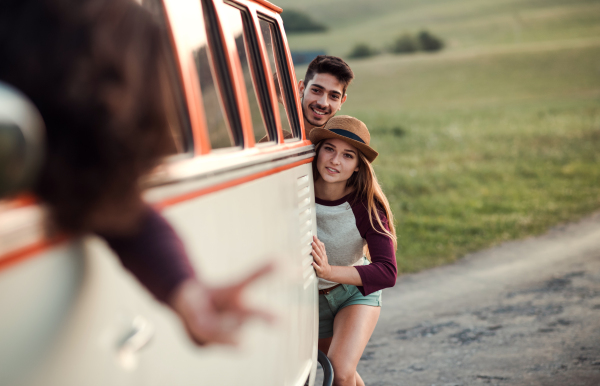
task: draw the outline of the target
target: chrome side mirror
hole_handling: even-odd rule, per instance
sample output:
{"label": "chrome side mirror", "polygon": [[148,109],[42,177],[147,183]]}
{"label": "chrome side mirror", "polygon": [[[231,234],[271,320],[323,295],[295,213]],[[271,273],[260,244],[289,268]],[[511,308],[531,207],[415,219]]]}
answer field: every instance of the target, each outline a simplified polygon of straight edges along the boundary
{"label": "chrome side mirror", "polygon": [[0,199],[23,190],[30,188],[42,164],[45,139],[45,133],[43,121],[36,107],[19,91],[5,83],[0,82]]}

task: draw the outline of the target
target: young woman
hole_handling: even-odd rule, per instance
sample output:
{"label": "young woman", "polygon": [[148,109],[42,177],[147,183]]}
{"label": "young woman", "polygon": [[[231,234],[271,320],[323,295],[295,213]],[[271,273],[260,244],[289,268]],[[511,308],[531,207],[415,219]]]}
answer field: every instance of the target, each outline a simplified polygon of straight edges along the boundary
{"label": "young woman", "polygon": [[364,123],[355,118],[347,116],[337,116],[330,119],[324,127],[311,130],[310,139],[316,146],[316,157],[313,163],[315,186],[318,237],[314,238],[313,247],[314,267],[319,278],[319,349],[328,355],[334,369],[334,385],[365,385],[355,369],[378,320],[381,304],[381,290],[395,285],[397,273],[395,254],[396,240],[393,218],[388,201],[377,181],[371,163],[379,154],[369,146],[370,135]]}

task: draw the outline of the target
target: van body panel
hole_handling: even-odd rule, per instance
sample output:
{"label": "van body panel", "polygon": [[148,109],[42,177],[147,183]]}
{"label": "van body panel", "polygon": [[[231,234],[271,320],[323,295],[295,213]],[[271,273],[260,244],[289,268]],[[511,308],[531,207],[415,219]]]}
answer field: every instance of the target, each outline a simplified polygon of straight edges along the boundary
{"label": "van body panel", "polygon": [[[265,385],[303,385],[315,363],[317,279],[311,267],[309,242],[316,229],[313,196],[310,191],[312,171],[309,163],[270,176],[164,208],[163,213],[183,240],[192,262],[204,281],[214,285],[226,284],[239,279],[261,265],[273,260],[277,263],[276,272],[250,288],[244,296],[248,304],[271,312],[276,318],[273,325],[253,321],[244,329],[240,347],[236,349],[219,347],[197,348],[191,342],[174,314],[150,296],[121,265],[101,239],[91,236],[54,247],[25,263],[13,267],[0,274],[0,294],[6,297],[20,287],[29,297],[19,299],[28,310],[18,309],[16,313],[44,331],[30,330],[20,334],[37,338],[28,345],[44,340],[49,341],[43,351],[53,354],[43,356],[26,370],[30,377],[24,384],[71,385],[139,384],[150,385],[205,383],[223,385],[247,383]],[[154,331],[147,346],[134,353],[123,353],[118,346],[141,318]],[[4,333],[15,330],[3,325],[0,330]],[[148,192],[153,193],[166,187],[156,187]],[[1,304],[10,304],[5,297]],[[45,323],[32,323],[44,319]]]}

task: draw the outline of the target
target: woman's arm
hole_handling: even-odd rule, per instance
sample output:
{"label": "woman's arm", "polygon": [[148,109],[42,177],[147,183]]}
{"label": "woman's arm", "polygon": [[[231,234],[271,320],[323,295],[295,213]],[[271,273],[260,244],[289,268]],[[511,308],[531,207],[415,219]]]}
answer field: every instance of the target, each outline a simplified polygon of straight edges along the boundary
{"label": "woman's arm", "polygon": [[326,253],[325,245],[315,236],[313,236],[313,241],[312,245],[313,249],[312,253],[314,261],[312,264],[316,272],[317,276],[326,280],[338,283],[349,284],[357,286],[362,286],[362,280],[356,268],[352,266],[333,266],[329,265]]}
{"label": "woman's arm", "polygon": [[389,230],[386,217],[384,213],[380,211],[379,214],[383,224],[383,228],[374,219],[372,225],[365,206],[360,204],[353,207],[357,221],[357,226],[362,237],[366,240],[370,256],[371,264],[359,266],[355,267],[361,277],[363,285],[357,288],[365,295],[381,289],[392,287],[395,285],[397,277],[397,265],[393,240],[388,235],[384,234],[383,229]]}

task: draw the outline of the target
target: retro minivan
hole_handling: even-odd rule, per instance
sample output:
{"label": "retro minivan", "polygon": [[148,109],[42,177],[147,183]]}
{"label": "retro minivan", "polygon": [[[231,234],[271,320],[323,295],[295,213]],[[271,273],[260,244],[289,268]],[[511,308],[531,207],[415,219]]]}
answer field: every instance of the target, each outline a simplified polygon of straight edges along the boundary
{"label": "retro minivan", "polygon": [[[144,0],[139,3],[153,12],[169,33],[172,100],[179,112],[170,128],[176,151],[146,180],[145,198],[169,220],[184,242],[197,271],[211,284],[226,284],[240,279],[267,261],[276,260],[277,270],[248,289],[245,299],[250,304],[270,311],[277,317],[274,325],[254,321],[244,327],[239,348],[220,347],[198,348],[191,342],[175,315],[157,301],[126,271],[101,239],[92,235],[77,239],[47,238],[44,226],[45,210],[25,189],[0,201],[0,385],[82,386],[87,385],[314,385],[317,366],[317,281],[312,265],[311,240],[316,231],[311,162],[315,154],[313,145],[306,139],[293,65],[280,13],[282,9],[263,0]],[[42,123],[35,119],[35,108],[0,87],[0,126],[4,136],[11,127],[21,129],[18,152],[27,170],[43,148]]]}

